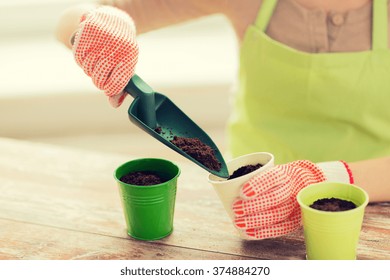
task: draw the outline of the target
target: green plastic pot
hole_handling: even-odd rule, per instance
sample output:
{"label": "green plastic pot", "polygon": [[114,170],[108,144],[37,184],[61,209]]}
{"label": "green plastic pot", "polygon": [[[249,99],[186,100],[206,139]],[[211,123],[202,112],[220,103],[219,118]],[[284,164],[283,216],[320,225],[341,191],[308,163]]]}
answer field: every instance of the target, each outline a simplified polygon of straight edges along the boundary
{"label": "green plastic pot", "polygon": [[[180,174],[180,170],[178,166],[171,162],[163,159],[153,158],[144,158],[127,162],[117,168],[114,173],[114,177],[117,182],[127,228],[127,232],[131,237],[142,240],[154,240],[164,238],[173,232],[173,226],[177,181]],[[125,183],[119,180],[123,175],[138,171],[152,171],[166,181],[164,183],[148,186],[138,186]]]}
{"label": "green plastic pot", "polygon": [[[324,182],[313,184],[303,189],[298,193],[297,198],[299,204],[301,208],[305,239],[307,259],[318,260],[347,260],[356,259],[356,252],[363,220],[365,208],[369,202],[368,194],[360,187],[350,184],[331,182]],[[318,210],[309,207],[315,200],[326,198],[333,198],[331,197],[352,201],[357,207],[351,210],[335,212],[330,212]]]}

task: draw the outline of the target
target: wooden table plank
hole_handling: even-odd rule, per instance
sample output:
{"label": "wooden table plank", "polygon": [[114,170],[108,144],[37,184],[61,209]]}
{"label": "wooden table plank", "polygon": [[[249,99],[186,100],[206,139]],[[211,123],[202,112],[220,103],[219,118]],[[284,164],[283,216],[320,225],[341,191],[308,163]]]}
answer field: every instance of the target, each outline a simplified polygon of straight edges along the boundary
{"label": "wooden table plank", "polygon": [[155,244],[148,242],[138,241],[128,238],[121,238],[70,230],[5,220],[0,219],[0,226],[1,230],[0,243],[8,245],[0,247],[0,260],[5,260],[9,259],[18,260],[80,260],[84,259],[93,260],[114,260],[123,259],[156,260],[171,259],[194,260],[202,259],[215,260],[234,259],[238,260],[243,259],[248,259],[240,256],[223,254],[187,248],[165,245],[155,246]]}
{"label": "wooden table plank", "polygon": [[360,237],[360,245],[358,248],[358,253],[359,259],[373,259],[373,255],[375,259],[385,259],[390,260],[390,203],[382,203],[378,204],[371,204],[366,208],[365,217],[363,222],[363,226],[362,231]]}
{"label": "wooden table plank", "polygon": [[[115,238],[132,241],[133,247],[141,246],[144,242],[134,240],[127,236],[118,191],[112,174],[116,166],[133,158],[128,156],[90,152],[8,139],[0,139],[0,219],[22,223],[37,225],[49,228]],[[180,247],[229,256],[241,256],[245,258],[272,259],[305,259],[305,250],[302,229],[286,237],[257,241],[243,241],[237,235],[214,191],[207,181],[207,174],[201,169],[188,161],[178,162],[182,170],[179,180],[176,202],[174,229],[173,234],[161,240],[149,243],[151,247]],[[368,206],[358,251],[360,259],[390,259],[389,244],[387,240],[390,235],[390,208],[388,204]],[[165,255],[166,258],[181,259],[181,254],[173,255]],[[4,232],[0,226],[0,236]],[[4,244],[0,242],[0,252]],[[118,254],[119,258],[125,256]]]}

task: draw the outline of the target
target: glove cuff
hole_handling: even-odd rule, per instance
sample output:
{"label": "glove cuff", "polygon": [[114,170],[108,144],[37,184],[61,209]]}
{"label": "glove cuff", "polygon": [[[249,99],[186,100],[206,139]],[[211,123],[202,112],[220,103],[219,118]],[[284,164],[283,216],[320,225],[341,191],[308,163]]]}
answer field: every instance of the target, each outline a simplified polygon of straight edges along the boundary
{"label": "glove cuff", "polygon": [[323,172],[325,176],[327,181],[339,182],[346,183],[354,183],[353,176],[351,171],[347,163],[343,161],[334,161],[330,162],[325,162],[317,163],[317,165]]}

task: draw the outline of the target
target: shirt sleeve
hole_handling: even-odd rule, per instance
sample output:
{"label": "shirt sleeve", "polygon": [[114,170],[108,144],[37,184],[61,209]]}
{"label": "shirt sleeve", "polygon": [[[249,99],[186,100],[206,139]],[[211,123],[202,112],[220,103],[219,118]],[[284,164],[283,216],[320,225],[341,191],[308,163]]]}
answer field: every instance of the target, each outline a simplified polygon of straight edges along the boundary
{"label": "shirt sleeve", "polygon": [[354,182],[353,175],[349,166],[345,161],[333,161],[331,162],[325,162],[317,163],[317,165],[323,172],[327,180],[328,181],[333,182],[337,182],[348,183],[353,184]]}
{"label": "shirt sleeve", "polygon": [[227,8],[226,6],[229,1],[223,0],[99,0],[100,4],[114,6],[127,12],[133,19],[137,27],[137,33],[139,34],[174,24],[180,23],[189,20],[208,15],[219,13],[225,14]]}

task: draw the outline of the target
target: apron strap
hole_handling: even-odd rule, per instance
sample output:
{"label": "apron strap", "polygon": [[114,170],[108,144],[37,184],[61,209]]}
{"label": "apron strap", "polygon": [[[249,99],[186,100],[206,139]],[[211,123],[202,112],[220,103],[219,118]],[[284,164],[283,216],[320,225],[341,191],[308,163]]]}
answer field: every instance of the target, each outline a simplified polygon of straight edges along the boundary
{"label": "apron strap", "polygon": [[372,50],[386,50],[389,48],[388,45],[388,13],[387,0],[373,0],[373,7],[372,38]]}
{"label": "apron strap", "polygon": [[270,19],[276,6],[277,2],[277,0],[263,0],[260,10],[256,19],[255,25],[261,30],[264,32],[265,32],[268,25]]}

